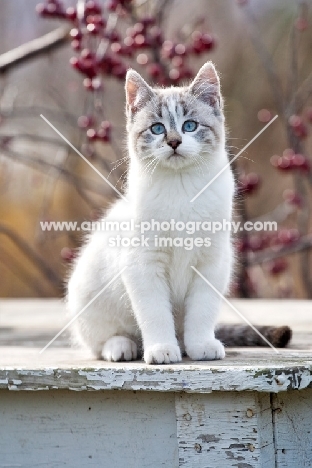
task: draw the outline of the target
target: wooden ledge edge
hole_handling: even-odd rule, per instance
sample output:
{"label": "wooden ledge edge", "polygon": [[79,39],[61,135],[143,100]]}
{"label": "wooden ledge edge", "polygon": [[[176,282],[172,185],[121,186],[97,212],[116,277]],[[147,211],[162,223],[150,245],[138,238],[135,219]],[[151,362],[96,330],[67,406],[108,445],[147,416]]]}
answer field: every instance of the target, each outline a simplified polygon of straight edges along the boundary
{"label": "wooden ledge edge", "polygon": [[101,368],[86,368],[80,367],[30,369],[26,368],[13,368],[8,367],[0,369],[0,389],[33,391],[50,390],[99,391],[108,390],[174,392],[205,393],[235,391],[251,391],[277,393],[282,391],[301,390],[307,388],[312,388],[312,362],[298,366],[285,365],[273,367],[259,366],[241,367],[243,366],[217,367],[211,368],[195,365],[181,366],[177,365],[169,366],[109,366]]}

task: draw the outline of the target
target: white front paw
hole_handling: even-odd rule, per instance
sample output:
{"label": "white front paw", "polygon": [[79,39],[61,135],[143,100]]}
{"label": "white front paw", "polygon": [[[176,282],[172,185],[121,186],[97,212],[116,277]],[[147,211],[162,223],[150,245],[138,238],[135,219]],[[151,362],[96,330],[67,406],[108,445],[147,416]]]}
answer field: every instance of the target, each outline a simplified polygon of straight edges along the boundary
{"label": "white front paw", "polygon": [[144,359],[147,364],[167,364],[176,362],[180,362],[182,360],[181,353],[179,346],[170,344],[156,344],[146,348],[144,354]]}
{"label": "white front paw", "polygon": [[104,360],[109,361],[126,361],[135,360],[137,357],[137,347],[136,343],[127,337],[121,336],[113,336],[106,341],[103,347],[102,352],[102,356]]}
{"label": "white front paw", "polygon": [[225,356],[225,352],[224,347],[220,341],[216,339],[212,339],[203,343],[191,345],[186,347],[186,352],[189,357],[193,360],[212,360],[223,359]]}

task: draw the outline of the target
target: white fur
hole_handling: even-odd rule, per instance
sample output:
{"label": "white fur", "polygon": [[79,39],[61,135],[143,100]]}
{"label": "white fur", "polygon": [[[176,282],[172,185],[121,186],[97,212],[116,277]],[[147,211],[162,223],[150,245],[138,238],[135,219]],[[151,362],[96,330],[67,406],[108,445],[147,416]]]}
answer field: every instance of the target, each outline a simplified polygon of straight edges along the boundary
{"label": "white fur", "polygon": [[[181,352],[186,352],[189,357],[196,360],[222,359],[225,355],[223,346],[214,336],[214,328],[219,308],[220,298],[190,267],[195,266],[223,295],[227,292],[232,266],[232,252],[230,232],[202,233],[196,232],[192,235],[172,232],[156,233],[160,236],[211,237],[212,244],[210,248],[200,247],[188,251],[181,247],[166,248],[144,247],[115,248],[108,246],[108,239],[118,234],[126,236],[141,236],[140,232],[124,233],[95,232],[82,250],[68,284],[68,308],[72,316],[76,315],[107,283],[125,267],[123,273],[74,321],[74,332],[81,342],[91,349],[95,356],[108,360],[128,360],[135,359],[143,344],[144,360],[148,363],[162,363],[177,362],[181,360]],[[194,93],[191,96],[191,87],[208,77],[207,88],[216,76],[213,66],[209,62],[200,71],[190,88],[171,88],[163,90],[153,90],[133,71],[128,72],[127,86],[133,85],[130,97],[128,89],[128,143],[130,163],[127,189],[125,195],[129,202],[118,200],[107,214],[105,220],[122,221],[134,219],[135,224],[151,220],[202,221],[231,220],[232,202],[234,187],[232,172],[228,167],[193,203],[189,202],[228,162],[225,146],[225,136],[223,116],[215,117],[211,108]],[[176,128],[183,138],[178,150],[182,157],[169,157],[173,150],[157,136],[150,145],[150,151],[140,150],[140,140],[136,136],[153,121],[153,115],[158,96],[165,96],[167,108],[174,114]],[[183,96],[218,134],[218,139],[211,133],[211,145],[197,142],[192,135],[181,133],[180,128],[187,117],[183,116],[180,109],[175,112],[179,96]],[[165,126],[169,126],[169,118],[164,109],[162,120]],[[140,99],[150,101],[140,107]],[[152,170],[146,169],[146,164],[149,160]],[[147,237],[152,237],[153,233],[146,233]]]}

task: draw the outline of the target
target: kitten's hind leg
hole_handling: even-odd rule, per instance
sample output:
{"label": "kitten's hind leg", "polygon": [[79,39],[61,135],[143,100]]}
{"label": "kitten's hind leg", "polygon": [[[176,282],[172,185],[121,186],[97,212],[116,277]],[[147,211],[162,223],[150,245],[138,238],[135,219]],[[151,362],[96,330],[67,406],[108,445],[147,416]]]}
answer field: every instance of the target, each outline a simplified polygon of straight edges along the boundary
{"label": "kitten's hind leg", "polygon": [[127,337],[123,336],[113,336],[107,340],[104,345],[101,354],[103,359],[107,361],[129,361],[137,359],[138,352],[137,345],[134,341]]}

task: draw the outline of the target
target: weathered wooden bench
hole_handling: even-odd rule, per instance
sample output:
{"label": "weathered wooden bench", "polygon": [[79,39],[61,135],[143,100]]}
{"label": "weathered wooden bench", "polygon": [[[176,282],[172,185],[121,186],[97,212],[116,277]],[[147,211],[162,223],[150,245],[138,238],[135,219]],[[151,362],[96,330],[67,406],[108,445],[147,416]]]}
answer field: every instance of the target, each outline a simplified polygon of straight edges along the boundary
{"label": "weathered wooden bench", "polygon": [[[312,303],[307,301],[233,301],[238,309],[254,324],[290,325],[294,332],[291,346],[277,354],[270,348],[228,349],[226,360],[214,362],[192,362],[186,359],[180,364],[163,366],[148,366],[142,362],[112,364],[90,359],[83,351],[69,348],[66,333],[41,355],[38,351],[66,324],[62,302],[55,300],[1,300],[0,308],[0,467],[62,467],[153,468],[168,467],[203,468],[312,467]],[[223,308],[222,319],[228,322],[240,322],[233,311]]]}

